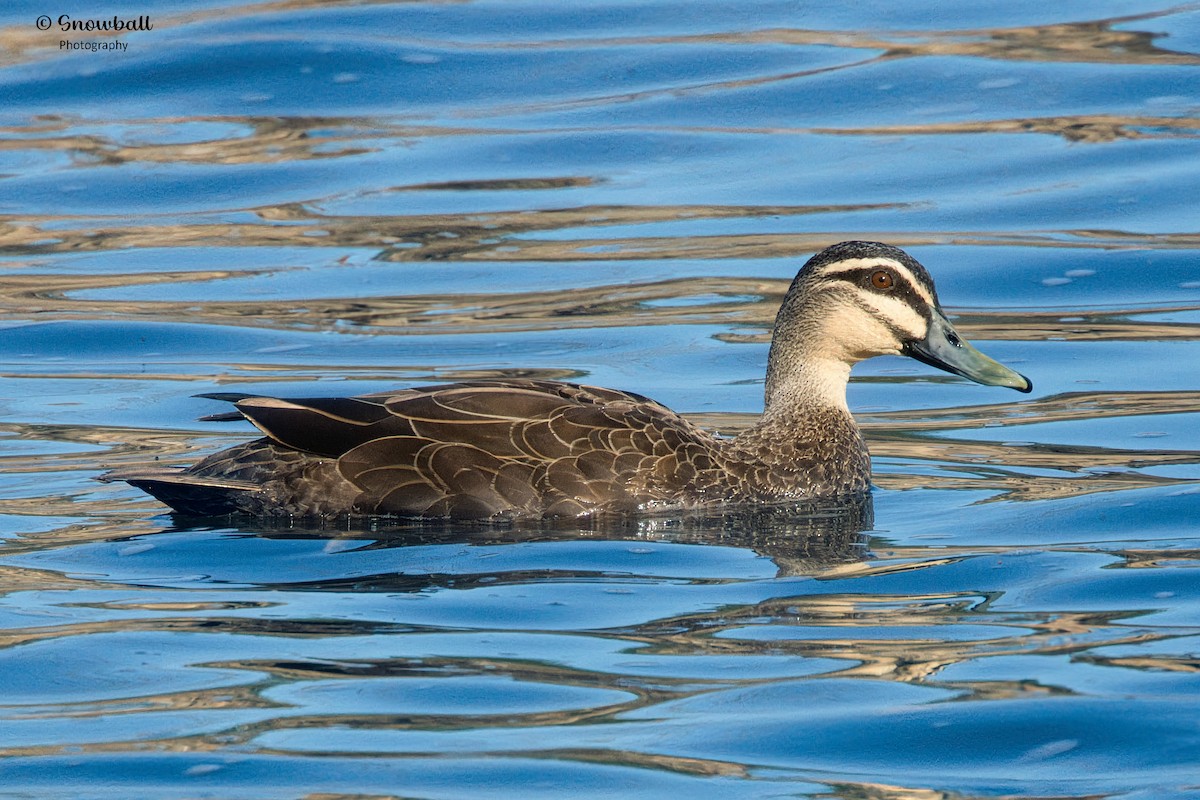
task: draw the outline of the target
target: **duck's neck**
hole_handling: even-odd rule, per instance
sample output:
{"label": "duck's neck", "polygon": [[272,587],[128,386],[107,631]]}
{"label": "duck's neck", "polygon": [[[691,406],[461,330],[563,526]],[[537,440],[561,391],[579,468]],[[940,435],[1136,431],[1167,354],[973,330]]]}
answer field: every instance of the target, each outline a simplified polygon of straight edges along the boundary
{"label": "duck's neck", "polygon": [[[845,341],[858,341],[857,322],[815,306],[786,299],[777,316],[768,362],[764,413],[756,424],[727,443],[733,458],[730,471],[752,474],[759,497],[814,497],[863,492],[869,488],[870,461],[866,446],[847,405],[846,394],[852,364],[869,354],[845,345]],[[795,282],[788,295],[795,293]]]}
{"label": "duck's neck", "polygon": [[830,329],[831,324],[819,309],[804,308],[792,309],[785,303],[777,317],[768,360],[765,389],[765,404],[762,424],[786,425],[817,417],[841,416],[854,425],[847,406],[846,393],[852,364],[859,359],[839,345],[839,331]]}
{"label": "duck's neck", "polygon": [[767,381],[764,413],[755,425],[738,435],[731,443],[735,449],[760,454],[763,461],[775,463],[782,467],[802,456],[841,458],[853,456],[850,461],[857,462],[865,451],[858,429],[845,400],[851,365],[839,359],[817,358],[789,360],[784,366],[773,358]]}
{"label": "duck's neck", "polygon": [[[765,393],[764,419],[778,419],[782,421],[794,421],[794,417],[805,418],[815,413],[840,413],[850,418],[846,395],[851,369],[851,365],[839,359],[814,357],[795,361],[782,368],[768,370]],[[783,366],[773,362],[772,366]]]}

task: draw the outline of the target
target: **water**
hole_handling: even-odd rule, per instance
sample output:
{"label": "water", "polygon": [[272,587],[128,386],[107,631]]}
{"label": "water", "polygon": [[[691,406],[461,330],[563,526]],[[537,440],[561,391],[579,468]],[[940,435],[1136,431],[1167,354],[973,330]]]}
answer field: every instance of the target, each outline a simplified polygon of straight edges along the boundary
{"label": "water", "polygon": [[[155,29],[123,35],[126,52],[60,51],[61,33],[34,27],[52,7],[19,2],[1,11],[0,122],[0,796],[61,798],[599,796],[916,798],[1031,797],[1179,798],[1200,796],[1200,603],[1194,571],[1200,551],[1200,266],[1194,197],[1200,182],[1200,6],[1142,2],[943,4],[612,3],[140,4]],[[875,454],[874,523],[731,518],[499,531],[479,527],[353,530],[186,524],[135,490],[93,481],[104,468],[155,461],[182,463],[248,435],[247,427],[193,422],[221,408],[194,393],[346,394],[459,378],[517,375],[584,380],[648,394],[721,430],[735,430],[759,411],[770,319],[798,264],[819,247],[850,237],[892,241],[924,261],[965,335],[1034,379],[1032,396],[968,384],[904,359],[877,359],[857,367],[849,396]]]}

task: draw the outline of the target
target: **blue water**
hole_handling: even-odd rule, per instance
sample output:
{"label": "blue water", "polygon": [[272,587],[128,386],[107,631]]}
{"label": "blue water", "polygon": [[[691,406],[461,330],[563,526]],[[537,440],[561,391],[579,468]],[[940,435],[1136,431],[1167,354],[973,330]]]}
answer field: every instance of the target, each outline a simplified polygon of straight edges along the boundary
{"label": "blue water", "polygon": [[[155,29],[101,37],[37,30],[36,18],[65,10],[21,1],[0,10],[0,742],[0,798],[317,798],[523,796],[923,798],[1187,798],[1200,796],[1200,369],[1200,90],[1200,6],[1151,2],[811,4],[610,1],[585,3],[145,4],[97,14],[150,15]],[[660,520],[507,531],[473,527],[339,529],[178,521],[138,491],[92,480],[108,467],[188,461],[250,435],[249,427],[195,422],[220,408],[195,393],[345,394],[461,378],[527,375],[604,384],[649,395],[718,429],[735,430],[759,411],[771,319],[792,275],[811,252],[848,237],[901,245],[928,266],[955,324],[983,350],[1033,378],[1032,395],[974,385],[897,357],[859,364],[849,395],[873,451],[877,489],[865,530],[764,519]],[[125,51],[60,50],[59,41],[127,43]]]}

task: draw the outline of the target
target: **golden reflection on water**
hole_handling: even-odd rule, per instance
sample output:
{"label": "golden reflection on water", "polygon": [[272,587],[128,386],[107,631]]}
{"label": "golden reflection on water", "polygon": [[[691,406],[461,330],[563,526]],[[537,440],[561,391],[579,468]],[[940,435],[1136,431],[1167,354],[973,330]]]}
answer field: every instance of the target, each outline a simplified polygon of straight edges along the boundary
{"label": "golden reflection on water", "polygon": [[[39,320],[122,318],[308,330],[345,330],[347,325],[363,334],[406,334],[511,333],[572,328],[689,324],[730,326],[730,330],[714,334],[720,341],[768,343],[771,323],[791,279],[702,276],[540,291],[437,294],[379,295],[369,299],[307,297],[302,300],[99,300],[77,297],[81,292],[127,288],[136,296],[136,287],[180,283],[197,284],[231,282],[284,270],[233,270],[181,272],[82,274],[12,272],[0,277],[0,313],[24,317],[36,312]],[[1149,312],[1146,308],[1107,308],[1103,310],[981,312],[966,310],[955,313],[957,326],[973,338],[982,340],[1145,341],[1193,340],[1200,337],[1200,324],[1136,318]],[[1200,304],[1177,304],[1153,309],[1154,316],[1200,312]],[[695,304],[668,304],[695,298]]]}
{"label": "golden reflection on water", "polygon": [[[137,138],[147,133],[140,128],[166,130],[195,124],[216,125],[228,131],[222,138],[182,143],[125,142],[100,134],[75,132],[79,121],[68,117],[42,117],[35,126],[1,129],[0,133],[40,134],[35,138],[0,139],[0,150],[61,152],[69,154],[78,166],[115,166],[140,163],[233,165],[238,164],[262,164],[355,156],[373,152],[379,148],[363,146],[362,140],[371,138],[371,131],[362,127],[360,121],[343,118],[217,117],[158,118],[142,120],[125,120],[122,124]],[[446,135],[449,131],[423,128],[420,135]],[[407,136],[403,129],[392,129],[388,134],[398,138]]]}
{"label": "golden reflection on water", "polygon": [[[1117,30],[1114,26],[1146,22],[1173,14],[1173,10],[1157,10],[1152,12],[1090,21],[1004,28],[903,31],[851,31],[778,28],[739,32],[673,36],[645,36],[595,39],[581,38],[568,40],[572,46],[610,47],[616,44],[642,44],[653,45],[710,42],[733,44],[782,44],[827,46],[883,51],[886,57],[949,56],[967,56],[1003,60],[1050,62],[1145,64],[1200,64],[1200,58],[1193,54],[1161,48],[1154,43],[1162,34],[1136,30]],[[524,48],[532,46],[560,47],[568,42],[558,40],[538,43],[524,42],[496,45],[511,48]]]}
{"label": "golden reflection on water", "polygon": [[[789,655],[845,661],[846,667],[822,673],[822,677],[861,677],[941,685],[935,676],[950,665],[984,658],[1031,654],[1071,654],[1102,646],[1143,643],[1171,638],[1172,634],[1139,629],[1125,622],[1128,612],[1063,612],[1042,616],[987,612],[986,599],[977,595],[873,596],[833,594],[776,599],[718,613],[659,619],[627,637],[643,643],[646,653],[681,656],[700,654],[745,655],[756,654]],[[904,636],[906,627],[945,628],[947,638],[955,636],[963,624],[996,628],[995,636],[960,640],[936,637],[933,633],[918,638]],[[1047,688],[1020,682],[983,682],[981,690],[989,696],[1016,696],[1030,691],[1043,692]],[[761,630],[765,627],[783,634],[791,627],[799,627],[794,638],[775,636],[768,639],[739,638],[739,632]],[[893,628],[895,633],[889,637],[859,638],[853,634],[868,622],[871,629]],[[974,692],[976,683],[956,682],[947,685]],[[929,569],[938,563],[912,564],[913,569]],[[824,636],[814,628],[828,631]]]}
{"label": "golden reflection on water", "polygon": [[[133,248],[192,247],[281,247],[370,249],[375,260],[388,262],[466,261],[507,262],[521,261],[572,262],[664,259],[694,259],[803,258],[835,241],[858,238],[887,241],[901,247],[938,244],[1058,247],[1196,247],[1200,233],[1147,234],[1121,231],[1077,230],[1055,233],[852,231],[558,239],[546,240],[529,237],[532,232],[598,228],[606,226],[875,210],[881,206],[673,206],[657,207],[587,206],[568,209],[458,214],[341,216],[327,215],[300,206],[246,209],[262,222],[232,222],[206,218],[194,223],[149,222],[137,225],[59,217],[0,215],[0,248],[34,257],[57,253],[103,252]],[[122,277],[108,274],[86,288],[109,286]],[[231,277],[217,273],[209,278]]]}

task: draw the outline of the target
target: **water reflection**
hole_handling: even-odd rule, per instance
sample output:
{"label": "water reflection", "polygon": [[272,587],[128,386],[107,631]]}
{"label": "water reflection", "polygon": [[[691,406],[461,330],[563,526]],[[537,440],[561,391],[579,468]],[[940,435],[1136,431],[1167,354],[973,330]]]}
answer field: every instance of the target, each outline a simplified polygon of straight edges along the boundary
{"label": "water reflection", "polygon": [[[603,540],[609,542],[656,542],[743,548],[775,561],[781,576],[817,574],[868,557],[864,533],[874,526],[874,501],[869,495],[836,502],[789,504],[745,510],[737,508],[682,515],[602,515],[583,520],[469,524],[422,521],[398,522],[376,519],[343,519],[314,527],[302,520],[277,522],[246,519],[236,529],[257,535],[282,538],[307,537],[369,540],[368,549],[439,545],[496,545],[536,542]],[[498,576],[491,571],[470,575],[389,574],[299,585],[272,584],[272,588],[303,588],[307,590],[413,592],[443,586],[465,589],[499,582],[521,584],[536,580],[603,576],[603,571],[541,573],[517,571]],[[181,516],[176,522],[186,526],[195,522]]]}

